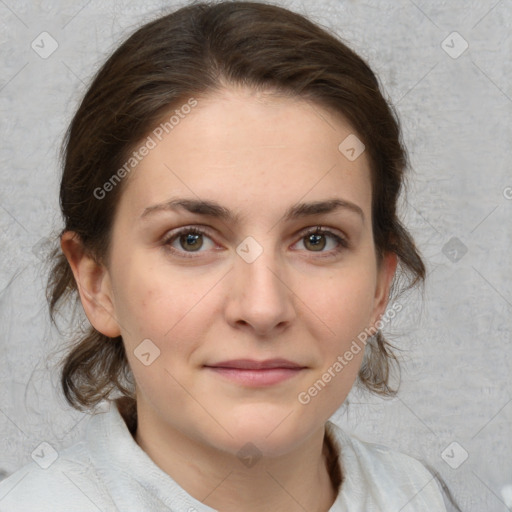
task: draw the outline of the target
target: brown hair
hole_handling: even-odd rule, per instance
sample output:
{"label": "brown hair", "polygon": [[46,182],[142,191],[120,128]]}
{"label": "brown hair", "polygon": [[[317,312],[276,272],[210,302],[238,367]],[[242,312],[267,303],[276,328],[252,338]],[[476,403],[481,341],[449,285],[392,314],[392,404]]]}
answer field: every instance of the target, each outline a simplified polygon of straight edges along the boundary
{"label": "brown hair", "polygon": [[[95,76],[68,128],[62,151],[63,171],[60,192],[60,204],[65,224],[63,231],[75,231],[88,252],[100,263],[108,264],[110,233],[123,182],[112,188],[107,197],[99,200],[93,192],[103,186],[123,164],[134,148],[162,119],[163,115],[193,96],[205,95],[228,84],[233,84],[274,91],[310,101],[344,117],[365,144],[371,164],[373,233],[378,260],[388,251],[399,256],[399,267],[391,292],[412,287],[425,279],[425,267],[412,239],[397,216],[397,202],[404,180],[407,160],[396,115],[381,93],[377,78],[365,62],[335,36],[300,15],[278,6],[254,2],[235,1],[189,5],[145,25],[128,38],[110,57]],[[121,337],[109,338],[89,326],[86,332],[77,333],[71,349],[62,363],[61,383],[67,402],[79,409],[92,407],[117,390],[134,406],[134,386]],[[398,361],[380,331],[368,343],[358,380],[371,391],[388,396],[397,391],[389,386],[390,369]],[[59,247],[51,255],[52,266],[48,281],[47,294],[52,322],[65,298],[74,297],[75,308],[80,301],[71,267]],[[407,286],[400,280],[406,276]]]}

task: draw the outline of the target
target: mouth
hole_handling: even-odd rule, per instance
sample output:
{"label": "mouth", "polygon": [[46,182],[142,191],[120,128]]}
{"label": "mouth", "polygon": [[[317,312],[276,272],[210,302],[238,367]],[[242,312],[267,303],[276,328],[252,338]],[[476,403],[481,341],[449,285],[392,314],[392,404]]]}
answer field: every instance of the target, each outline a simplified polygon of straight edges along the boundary
{"label": "mouth", "polygon": [[275,359],[260,361],[245,359],[225,361],[203,366],[208,370],[223,378],[242,385],[252,387],[271,386],[292,378],[304,371],[307,367],[285,359]]}

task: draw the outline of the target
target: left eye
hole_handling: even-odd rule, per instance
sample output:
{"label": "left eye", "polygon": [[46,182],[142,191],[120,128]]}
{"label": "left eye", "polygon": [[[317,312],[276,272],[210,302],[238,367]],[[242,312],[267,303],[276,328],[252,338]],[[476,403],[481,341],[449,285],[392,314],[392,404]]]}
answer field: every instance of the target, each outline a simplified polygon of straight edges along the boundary
{"label": "left eye", "polygon": [[[301,240],[303,240],[305,246],[313,248],[311,252],[339,252],[343,248],[348,246],[345,239],[336,234],[335,234],[328,230],[318,227],[313,230],[310,230],[302,236]],[[329,238],[335,242],[334,247],[327,251],[323,251],[327,244],[326,237]]]}

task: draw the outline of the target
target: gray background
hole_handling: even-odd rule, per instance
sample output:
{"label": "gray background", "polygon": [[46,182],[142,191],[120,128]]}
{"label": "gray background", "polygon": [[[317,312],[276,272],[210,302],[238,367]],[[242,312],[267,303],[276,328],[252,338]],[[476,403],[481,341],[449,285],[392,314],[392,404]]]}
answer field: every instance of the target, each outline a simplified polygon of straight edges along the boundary
{"label": "gray background", "polygon": [[[275,2],[307,14],[315,21],[336,32],[370,62],[400,115],[413,169],[402,212],[427,262],[429,274],[424,296],[417,292],[399,299],[404,308],[386,331],[403,351],[402,384],[399,397],[388,401],[353,392],[348,406],[333,416],[336,422],[367,441],[384,444],[422,459],[443,477],[465,511],[506,511],[507,491],[512,495],[512,394],[510,372],[512,365],[512,299],[510,252],[512,237],[512,175],[511,160],[512,122],[512,1],[386,1],[325,0]],[[162,7],[177,7],[178,2],[150,1],[26,1],[0,0],[0,48],[2,69],[0,79],[0,327],[0,469],[9,473],[31,460],[31,453],[44,440],[58,450],[78,440],[88,417],[68,408],[58,390],[58,375],[55,368],[67,337],[49,326],[44,296],[45,270],[40,261],[48,240],[61,226],[58,208],[59,148],[66,127],[93,73],[125,36],[142,23],[154,18]],[[46,30],[59,46],[48,58],[42,58],[30,45]]]}

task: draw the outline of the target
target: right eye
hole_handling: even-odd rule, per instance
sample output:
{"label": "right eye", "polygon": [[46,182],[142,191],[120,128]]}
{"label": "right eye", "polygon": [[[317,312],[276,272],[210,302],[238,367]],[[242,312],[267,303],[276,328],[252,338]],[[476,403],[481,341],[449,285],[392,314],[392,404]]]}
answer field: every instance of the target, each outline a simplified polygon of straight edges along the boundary
{"label": "right eye", "polygon": [[[206,231],[197,227],[183,227],[168,234],[163,241],[163,243],[172,253],[182,257],[195,257],[191,253],[204,252],[199,250],[203,247],[205,237],[214,243],[209,236],[208,238]],[[177,243],[180,247],[176,247]]]}

